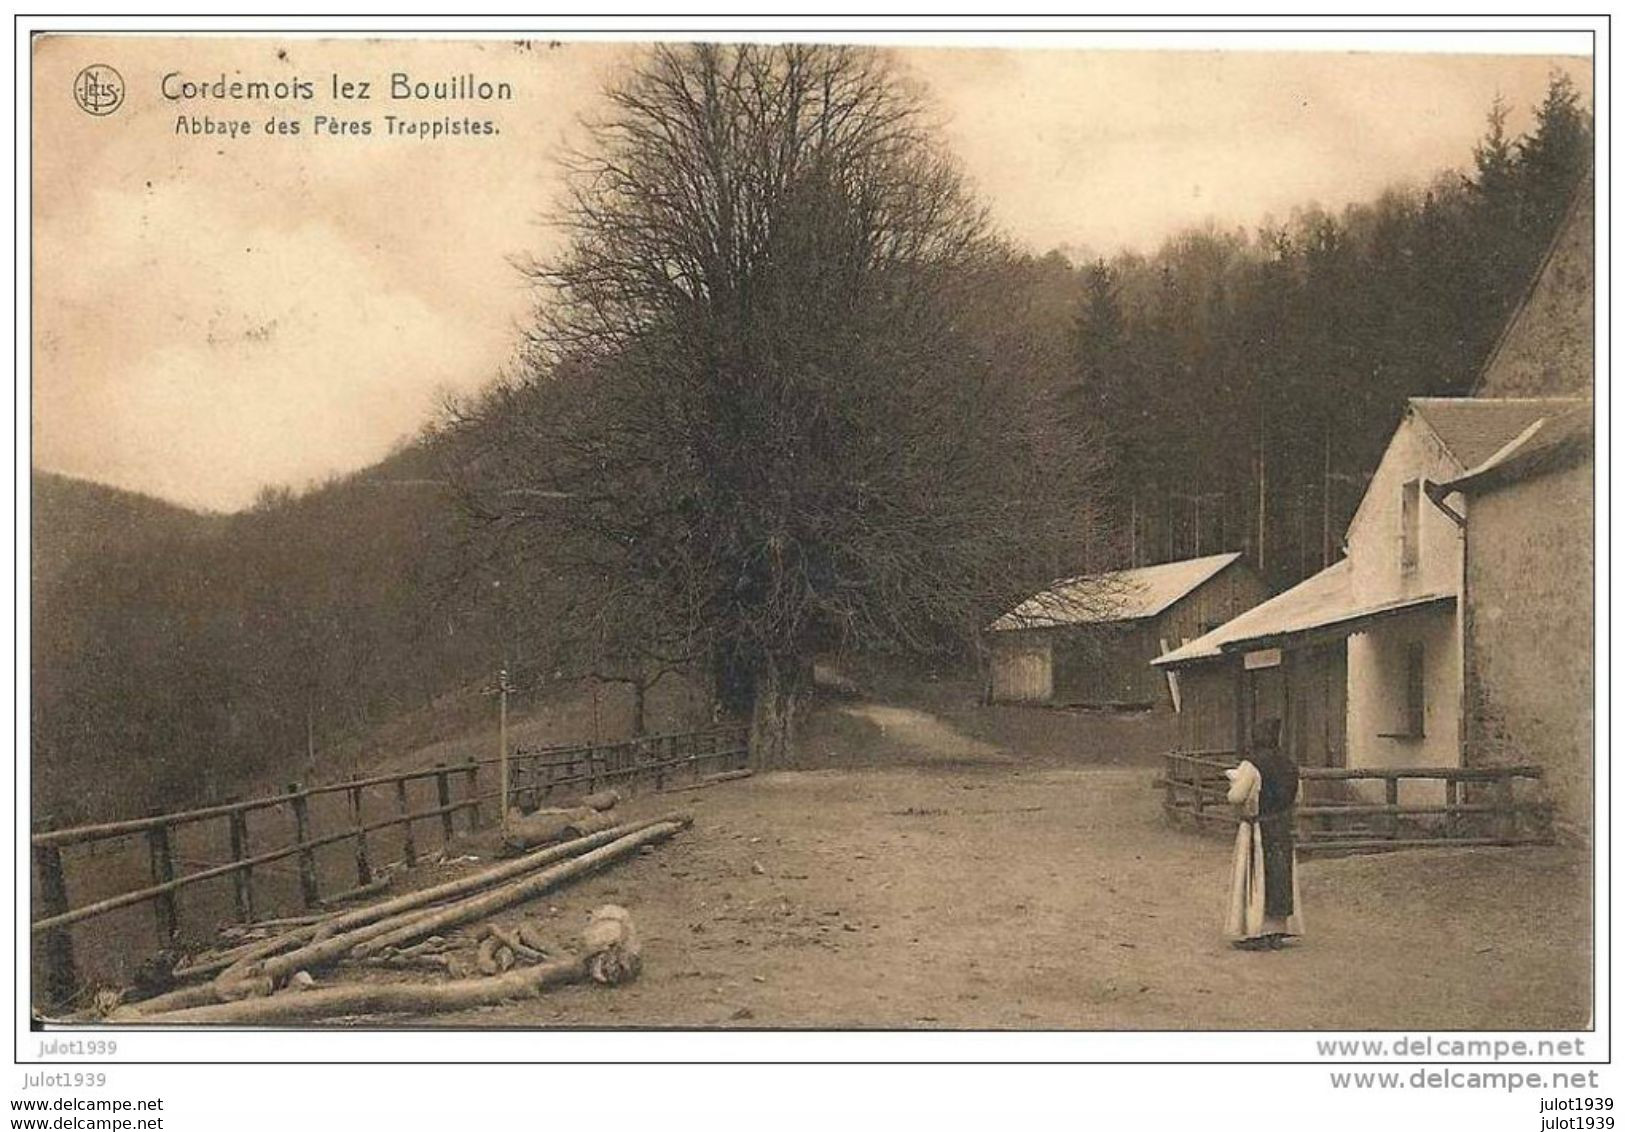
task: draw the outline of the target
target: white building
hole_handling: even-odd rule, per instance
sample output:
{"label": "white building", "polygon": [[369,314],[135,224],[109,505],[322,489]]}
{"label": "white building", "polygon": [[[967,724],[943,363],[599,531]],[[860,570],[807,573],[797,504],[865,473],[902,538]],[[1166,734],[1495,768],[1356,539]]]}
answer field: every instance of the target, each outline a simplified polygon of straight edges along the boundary
{"label": "white building", "polygon": [[1470,502],[1465,493],[1448,488],[1539,427],[1587,406],[1582,398],[1414,398],[1409,403],[1346,533],[1346,559],[1204,635],[1158,657],[1153,664],[1177,676],[1189,724],[1182,728],[1182,745],[1197,750],[1244,750],[1253,721],[1274,716],[1283,720],[1283,743],[1302,765],[1365,768],[1461,767],[1464,763],[1466,640],[1463,630],[1464,540]]}

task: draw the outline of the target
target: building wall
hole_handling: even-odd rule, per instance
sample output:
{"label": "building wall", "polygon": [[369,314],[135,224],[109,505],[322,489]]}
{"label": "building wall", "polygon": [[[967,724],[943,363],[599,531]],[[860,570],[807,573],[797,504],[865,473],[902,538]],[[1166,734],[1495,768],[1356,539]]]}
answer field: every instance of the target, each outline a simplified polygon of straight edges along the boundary
{"label": "building wall", "polygon": [[[1460,719],[1462,701],[1458,619],[1453,611],[1428,610],[1398,617],[1348,638],[1348,726],[1346,738],[1348,766],[1359,768],[1454,766],[1461,764]],[[1411,642],[1422,644],[1424,717],[1422,737],[1404,736],[1408,705],[1408,654]],[[1443,801],[1443,784],[1405,783],[1402,787],[1402,801]],[[1368,787],[1373,799],[1380,801],[1381,783]]]}
{"label": "building wall", "polygon": [[1053,685],[1053,649],[1047,630],[1016,630],[990,634],[990,696],[995,703],[1048,703],[1051,697]]}
{"label": "building wall", "polygon": [[1340,767],[1347,765],[1347,649],[1344,641],[1286,651],[1285,676],[1289,683],[1290,721],[1283,743],[1301,766]]}
{"label": "building wall", "polygon": [[1270,595],[1267,587],[1252,568],[1238,560],[1176,602],[1155,619],[1152,643],[1159,646],[1156,655],[1178,646],[1203,634],[1261,603]]}
{"label": "building wall", "polygon": [[1456,525],[1426,498],[1419,499],[1420,560],[1414,573],[1401,571],[1401,500],[1403,483],[1419,477],[1436,483],[1451,480],[1466,471],[1448,454],[1423,421],[1408,412],[1375,473],[1347,534],[1353,594],[1357,604],[1364,605],[1428,593],[1453,592],[1461,582],[1461,538]]}
{"label": "building wall", "polygon": [[[1453,766],[1460,764],[1460,721],[1463,708],[1460,619],[1455,611],[1427,610],[1399,616],[1349,638],[1347,757],[1350,767]],[[1419,561],[1412,572],[1401,566],[1402,490],[1405,482],[1419,477],[1434,482],[1449,480],[1464,471],[1443,448],[1423,421],[1408,413],[1377,470],[1348,534],[1351,582],[1356,602],[1362,606],[1426,594],[1460,591],[1463,537],[1456,525],[1424,496],[1418,500]],[[1407,711],[1407,645],[1415,640],[1423,644],[1425,724],[1423,738],[1398,738]],[[1423,786],[1402,786],[1419,800]],[[1442,798],[1442,785],[1431,788]]]}
{"label": "building wall", "polygon": [[1474,765],[1537,763],[1545,767],[1545,789],[1558,806],[1556,817],[1562,832],[1589,839],[1593,773],[1593,661],[1592,462],[1588,461],[1473,496],[1469,531],[1467,590],[1468,671],[1466,757]]}
{"label": "building wall", "polygon": [[1057,704],[1164,706],[1169,701],[1164,678],[1148,663],[1159,653],[1149,621],[1130,622],[1054,629],[1055,676],[1053,698]]}
{"label": "building wall", "polygon": [[1179,748],[1188,751],[1237,751],[1235,732],[1235,677],[1232,663],[1227,660],[1181,666],[1176,672],[1180,693],[1180,707],[1178,715]]}

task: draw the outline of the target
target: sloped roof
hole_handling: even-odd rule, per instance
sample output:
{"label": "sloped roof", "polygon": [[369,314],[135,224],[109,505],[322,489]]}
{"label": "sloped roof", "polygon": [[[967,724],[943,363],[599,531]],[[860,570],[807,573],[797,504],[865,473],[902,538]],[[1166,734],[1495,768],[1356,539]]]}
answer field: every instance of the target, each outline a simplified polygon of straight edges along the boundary
{"label": "sloped roof", "polygon": [[1569,393],[1589,395],[1594,387],[1594,217],[1595,195],[1594,174],[1590,169],[1576,184],[1570,204],[1540,263],[1480,372],[1471,392],[1477,397]]}
{"label": "sloped roof", "polygon": [[1426,423],[1464,470],[1480,465],[1540,419],[1564,413],[1586,403],[1580,398],[1440,398],[1419,397],[1410,399],[1409,404]]}
{"label": "sloped roof", "polygon": [[1151,664],[1164,667],[1211,659],[1248,646],[1262,647],[1281,638],[1318,629],[1352,632],[1370,620],[1416,608],[1455,600],[1452,593],[1428,593],[1361,605],[1354,600],[1350,560],[1344,559],[1273,598],[1241,614],[1217,628],[1154,659]]}
{"label": "sloped roof", "polygon": [[1587,401],[1558,414],[1540,418],[1491,456],[1455,480],[1438,486],[1442,492],[1469,491],[1479,487],[1525,478],[1561,462],[1567,455],[1588,453],[1592,448],[1594,428],[1591,403]]}
{"label": "sloped roof", "polygon": [[988,628],[997,631],[1130,621],[1157,615],[1241,558],[1240,553],[1235,552],[1175,562],[1065,579],[1025,600],[993,622]]}

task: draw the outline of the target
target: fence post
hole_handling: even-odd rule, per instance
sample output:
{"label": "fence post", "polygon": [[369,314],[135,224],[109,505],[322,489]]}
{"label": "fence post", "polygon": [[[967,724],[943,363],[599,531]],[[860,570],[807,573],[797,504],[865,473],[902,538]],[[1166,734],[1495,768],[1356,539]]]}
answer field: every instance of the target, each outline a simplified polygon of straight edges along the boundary
{"label": "fence post", "polygon": [[316,907],[320,902],[320,898],[313,851],[306,846],[309,839],[308,800],[303,794],[301,782],[294,782],[287,785],[296,825],[296,843],[299,847],[299,862],[298,867],[303,899],[307,907]]}
{"label": "fence post", "polygon": [[406,778],[402,778],[395,781],[397,805],[402,818],[403,842],[403,861],[408,868],[416,866],[416,849],[412,823],[409,817],[410,811]]}
{"label": "fence post", "polygon": [[443,846],[449,847],[454,837],[453,814],[449,807],[451,803],[449,773],[444,762],[435,764],[438,805],[441,811],[441,817],[443,837]]}
{"label": "fence post", "polygon": [[[239,920],[245,923],[252,922],[254,915],[251,868],[243,868],[233,874],[235,907]],[[228,816],[231,855],[234,862],[244,861],[250,855],[246,816],[242,810],[233,810]],[[235,797],[228,800],[234,804],[241,800]]]}
{"label": "fence post", "polygon": [[1493,793],[1498,811],[1497,836],[1506,840],[1516,839],[1518,832],[1517,825],[1518,821],[1514,798],[1512,776],[1508,774],[1497,778],[1494,783]]}
{"label": "fence post", "polygon": [[[174,880],[174,871],[168,826],[161,824],[147,830],[147,837],[152,878],[155,885],[164,885]],[[178,933],[178,912],[174,890],[157,893],[154,904],[160,947],[167,947],[174,943]],[[156,813],[149,816],[160,816]]]}
{"label": "fence post", "polygon": [[[44,962],[45,996],[51,1005],[70,1003],[76,993],[78,980],[70,928],[58,927],[43,933],[41,943]],[[60,849],[57,845],[46,845],[33,848],[34,865],[39,878],[42,909],[46,917],[60,915],[70,910]],[[51,828],[48,820],[40,823],[41,833]]]}
{"label": "fence post", "polygon": [[480,806],[478,790],[478,766],[477,759],[471,755],[468,760],[466,771],[468,797],[470,802],[469,813],[469,827],[470,831],[477,829],[480,823]]}
{"label": "fence post", "polygon": [[348,791],[350,808],[355,830],[355,856],[358,886],[366,886],[372,882],[373,876],[369,859],[362,805],[362,787],[354,786]]}

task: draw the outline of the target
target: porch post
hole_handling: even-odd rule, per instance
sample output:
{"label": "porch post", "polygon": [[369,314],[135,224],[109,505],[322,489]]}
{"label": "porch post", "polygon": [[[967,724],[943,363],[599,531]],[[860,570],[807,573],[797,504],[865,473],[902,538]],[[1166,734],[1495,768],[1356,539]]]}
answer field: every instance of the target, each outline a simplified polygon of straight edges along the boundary
{"label": "porch post", "polygon": [[1248,692],[1247,675],[1244,654],[1236,653],[1234,659],[1235,687],[1234,699],[1235,703],[1235,746],[1238,757],[1245,758],[1250,747],[1248,725]]}
{"label": "porch post", "polygon": [[1294,704],[1293,687],[1295,667],[1295,652],[1283,644],[1281,651],[1282,691],[1282,705],[1281,732],[1283,749],[1295,763],[1301,762],[1299,747],[1294,728]]}

